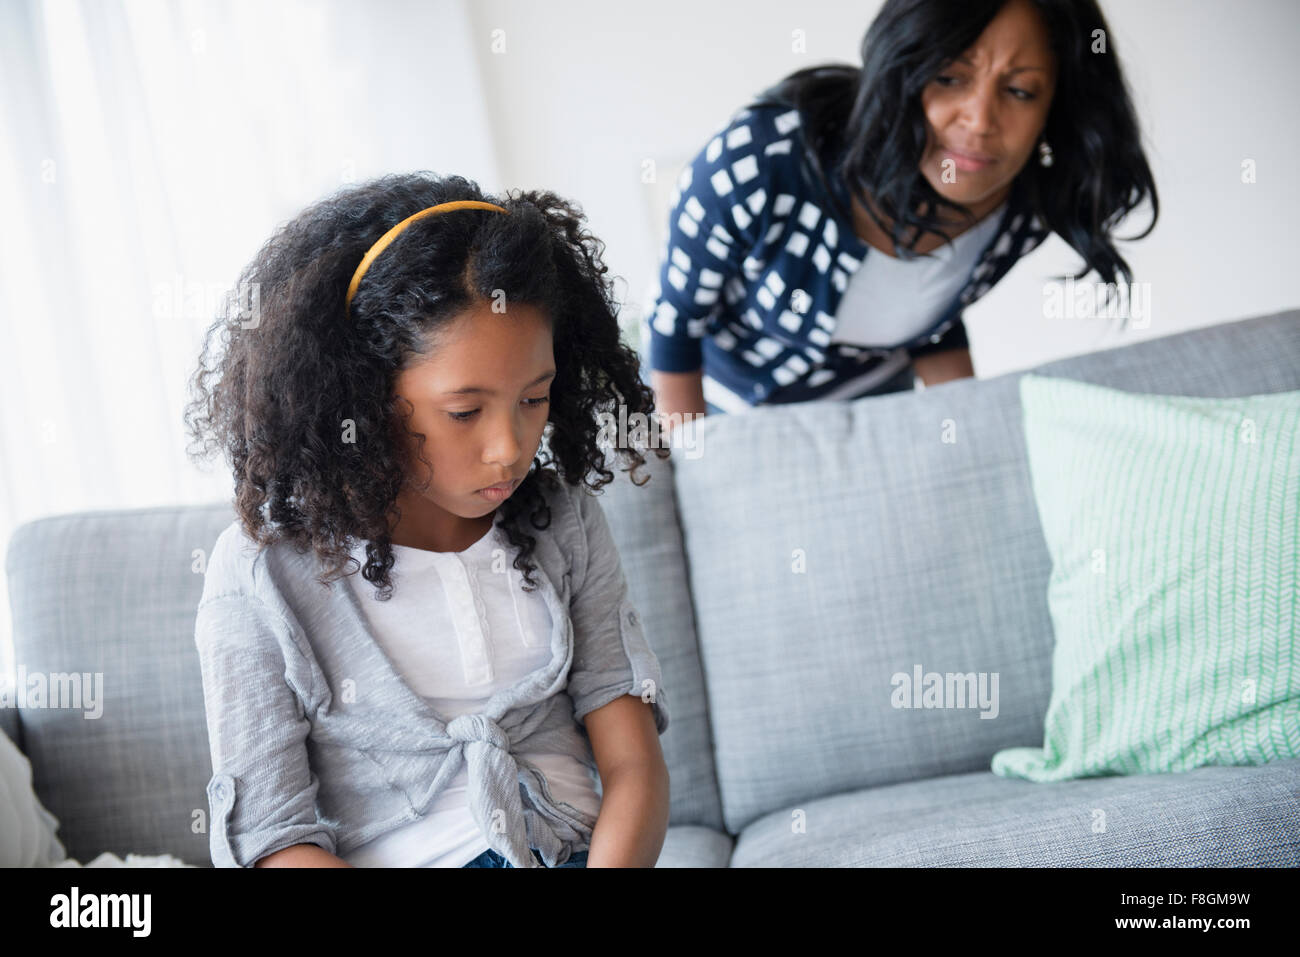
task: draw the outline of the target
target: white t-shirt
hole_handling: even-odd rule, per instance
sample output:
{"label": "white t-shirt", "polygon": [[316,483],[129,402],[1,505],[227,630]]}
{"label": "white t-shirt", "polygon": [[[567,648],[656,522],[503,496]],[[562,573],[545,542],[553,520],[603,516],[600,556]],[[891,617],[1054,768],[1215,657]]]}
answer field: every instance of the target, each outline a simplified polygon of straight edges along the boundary
{"label": "white t-shirt", "polygon": [[909,261],[893,257],[874,248],[869,251],[851,277],[837,310],[836,327],[830,341],[834,343],[882,348],[896,348],[928,330],[939,318],[965,284],[978,257],[995,233],[1006,206],[1005,202],[947,244]]}
{"label": "white t-shirt", "polygon": [[[393,592],[388,602],[376,600],[374,586],[356,573],[346,577],[379,644],[401,678],[446,720],[482,710],[492,695],[549,664],[552,618],[540,591],[525,594],[520,585],[521,573],[512,567],[517,551],[496,523],[484,537],[464,551],[441,553],[394,544]],[[389,832],[344,856],[348,863],[362,867],[461,867],[490,847],[469,811],[465,767],[434,799],[424,817]],[[601,805],[595,777],[588,767],[570,755],[520,752],[515,760],[527,760],[540,769],[554,797],[596,816]],[[364,566],[366,548],[361,542],[352,553]]]}

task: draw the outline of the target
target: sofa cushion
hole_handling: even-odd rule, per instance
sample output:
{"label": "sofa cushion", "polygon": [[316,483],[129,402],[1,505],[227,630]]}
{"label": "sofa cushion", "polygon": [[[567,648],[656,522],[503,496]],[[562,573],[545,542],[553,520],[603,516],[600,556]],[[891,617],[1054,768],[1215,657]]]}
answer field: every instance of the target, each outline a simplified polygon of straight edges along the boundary
{"label": "sofa cushion", "polygon": [[673,709],[670,724],[660,739],[670,777],[670,820],[673,825],[700,825],[720,831],[722,827],[721,808],[713,762],[713,747],[677,509],[672,475],[673,459],[659,459],[651,452],[637,474],[638,487],[624,470],[610,466],[615,478],[598,495],[628,580],[629,596],[640,615],[647,640],[660,663],[661,674]]}
{"label": "sofa cushion", "polygon": [[[831,794],[916,779],[989,769],[992,753],[1009,746],[1040,744],[1050,687],[1053,629],[1046,598],[1051,565],[1032,494],[1021,426],[1017,372],[986,380],[961,379],[912,393],[758,408],[743,416],[716,415],[688,425],[700,454],[673,457],[726,831],[734,834],[773,809]],[[1246,395],[1300,389],[1300,312],[1290,312],[1185,332],[1047,364],[1033,371],[1141,392],[1212,396]],[[982,679],[994,707],[895,707],[899,682],[910,683],[917,671]]]}
{"label": "sofa cushion", "polygon": [[58,833],[70,858],[88,862],[105,852],[152,855],[169,853],[190,864],[208,864],[206,785],[211,774],[200,667],[193,640],[195,613],[201,593],[206,556],[220,531],[234,519],[229,505],[90,512],[38,519],[15,529],[6,560],[14,624],[15,666],[47,676],[62,672],[103,676],[97,718],[84,708],[22,708],[23,745],[32,765],[34,790],[60,824]]}
{"label": "sofa cushion", "polygon": [[727,868],[735,841],[732,836],[708,827],[687,825],[668,827],[656,868]]}
{"label": "sofa cushion", "polygon": [[1042,747],[1006,749],[993,756],[992,772],[1041,782],[1096,775],[1185,771],[1205,764],[1250,765],[1300,757],[1300,648],[1296,633],[1300,547],[1300,390],[1228,399],[1136,394],[1068,379],[1027,374],[1020,378],[1027,446],[1039,515],[1054,564],[1048,594],[1055,634],[1052,689]]}
{"label": "sofa cushion", "polygon": [[[0,706],[0,731],[21,749],[23,745],[20,720],[20,712],[16,706]],[[5,680],[3,676],[0,676],[0,687],[4,684]]]}
{"label": "sofa cushion", "polygon": [[906,783],[818,799],[773,812],[750,825],[739,837],[730,864],[734,867],[1082,867],[1300,867],[1300,759],[1254,767],[1206,767],[1182,773],[1104,777],[1040,784],[979,772]]}

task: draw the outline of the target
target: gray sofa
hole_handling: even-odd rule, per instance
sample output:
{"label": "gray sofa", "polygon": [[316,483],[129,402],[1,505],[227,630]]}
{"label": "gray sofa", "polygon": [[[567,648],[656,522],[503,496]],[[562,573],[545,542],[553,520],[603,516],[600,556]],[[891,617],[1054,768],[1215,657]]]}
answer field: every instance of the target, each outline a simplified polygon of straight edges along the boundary
{"label": "gray sofa", "polygon": [[[1050,690],[1053,631],[1046,598],[1050,565],[1029,481],[1015,373],[853,401],[759,408],[746,415],[708,417],[666,463],[651,457],[650,483],[638,489],[623,472],[602,498],[649,638],[662,664],[671,725],[661,739],[671,774],[671,824],[658,866],[1300,866],[1300,761],[1043,784],[998,778],[989,771],[991,755],[1004,747],[1040,745]],[[202,583],[195,561],[234,515],[223,505],[74,514],[37,520],[16,530],[7,559],[18,661],[34,672],[104,672],[104,712],[96,721],[68,709],[0,710],[5,729],[31,759],[39,799],[59,818],[68,855],[86,861],[103,852],[175,855],[190,863],[209,864],[205,788],[211,772],[193,622]],[[1300,389],[1300,312],[1293,311],[1199,329],[1043,365],[1033,370],[1139,392],[1230,397]],[[990,720],[973,709],[900,709],[890,706],[890,675],[920,668],[942,672],[998,672],[999,712]],[[956,424],[958,442],[939,441],[947,419]]]}

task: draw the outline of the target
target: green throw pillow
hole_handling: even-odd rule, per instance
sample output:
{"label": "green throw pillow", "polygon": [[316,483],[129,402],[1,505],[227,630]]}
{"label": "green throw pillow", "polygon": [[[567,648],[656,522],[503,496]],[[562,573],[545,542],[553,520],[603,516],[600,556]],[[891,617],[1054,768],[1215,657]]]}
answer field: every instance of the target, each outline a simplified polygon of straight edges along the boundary
{"label": "green throw pillow", "polygon": [[1033,491],[1053,567],[1047,594],[1055,633],[1051,692],[1042,747],[1001,749],[992,759],[993,773],[1043,782],[1098,775],[1177,772],[1205,765],[1249,765],[1300,757],[1300,656],[1297,652],[1298,560],[1300,553],[1300,391],[1224,399],[1137,394],[1060,378],[1025,373],[1019,383]]}

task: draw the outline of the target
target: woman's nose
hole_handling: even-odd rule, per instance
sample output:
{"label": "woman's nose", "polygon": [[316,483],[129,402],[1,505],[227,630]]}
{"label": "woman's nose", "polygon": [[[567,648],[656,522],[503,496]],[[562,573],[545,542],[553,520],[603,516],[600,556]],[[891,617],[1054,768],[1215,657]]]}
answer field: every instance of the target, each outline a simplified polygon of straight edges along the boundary
{"label": "woman's nose", "polygon": [[963,102],[961,109],[962,118],[967,130],[972,134],[983,135],[992,129],[995,121],[996,107],[996,90],[988,84],[974,84]]}

